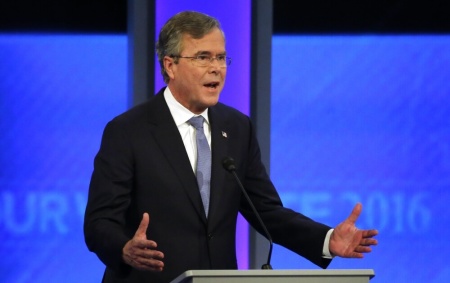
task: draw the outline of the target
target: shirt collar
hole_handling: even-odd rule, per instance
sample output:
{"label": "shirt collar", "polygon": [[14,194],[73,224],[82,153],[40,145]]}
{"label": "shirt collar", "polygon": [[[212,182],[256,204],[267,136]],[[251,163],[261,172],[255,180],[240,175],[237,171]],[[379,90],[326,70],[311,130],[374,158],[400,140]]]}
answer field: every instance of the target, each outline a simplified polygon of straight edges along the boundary
{"label": "shirt collar", "polygon": [[194,113],[193,113],[186,108],[175,99],[169,88],[170,87],[166,87],[164,91],[164,97],[168,106],[172,116],[177,126],[177,127],[185,123],[191,118],[194,116],[203,116],[206,122],[209,124],[208,112],[208,108],[205,111],[198,115]]}

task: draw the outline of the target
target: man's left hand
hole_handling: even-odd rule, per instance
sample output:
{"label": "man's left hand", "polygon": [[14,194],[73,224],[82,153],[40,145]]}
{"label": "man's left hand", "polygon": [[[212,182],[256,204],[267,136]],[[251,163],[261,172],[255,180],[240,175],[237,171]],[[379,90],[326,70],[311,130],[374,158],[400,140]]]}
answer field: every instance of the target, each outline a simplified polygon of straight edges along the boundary
{"label": "man's left hand", "polygon": [[379,243],[373,237],[377,235],[378,231],[374,229],[366,230],[361,230],[356,227],[355,224],[362,210],[362,205],[359,203],[354,207],[352,212],[349,217],[337,226],[334,230],[330,238],[329,249],[332,255],[347,258],[363,258],[363,253],[367,253],[371,252],[371,246]]}

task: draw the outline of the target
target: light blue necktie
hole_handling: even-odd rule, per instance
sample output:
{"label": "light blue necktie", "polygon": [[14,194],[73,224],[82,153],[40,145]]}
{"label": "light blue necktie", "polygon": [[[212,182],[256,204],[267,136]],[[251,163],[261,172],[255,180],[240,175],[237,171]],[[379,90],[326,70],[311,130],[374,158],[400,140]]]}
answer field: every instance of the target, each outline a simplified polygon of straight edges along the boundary
{"label": "light blue necktie", "polygon": [[208,216],[210,193],[211,164],[211,151],[203,129],[204,118],[201,116],[196,116],[198,117],[193,117],[188,121],[196,130],[197,156],[197,162],[196,175],[199,188],[206,216]]}

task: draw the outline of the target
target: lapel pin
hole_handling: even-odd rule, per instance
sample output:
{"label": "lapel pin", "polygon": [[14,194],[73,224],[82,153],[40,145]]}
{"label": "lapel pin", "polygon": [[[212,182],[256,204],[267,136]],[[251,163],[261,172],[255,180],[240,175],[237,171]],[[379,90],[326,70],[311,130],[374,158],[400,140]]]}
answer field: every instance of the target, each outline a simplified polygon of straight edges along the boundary
{"label": "lapel pin", "polygon": [[223,137],[226,138],[228,138],[227,133],[223,131],[221,132]]}

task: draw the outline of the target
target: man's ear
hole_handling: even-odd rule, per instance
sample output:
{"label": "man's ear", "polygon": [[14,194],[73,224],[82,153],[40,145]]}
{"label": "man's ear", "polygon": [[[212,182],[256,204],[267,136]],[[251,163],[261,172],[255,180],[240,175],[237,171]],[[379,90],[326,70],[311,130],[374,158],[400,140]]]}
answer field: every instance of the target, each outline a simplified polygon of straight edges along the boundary
{"label": "man's ear", "polygon": [[164,68],[166,72],[170,79],[173,79],[174,77],[174,68],[176,68],[176,65],[174,61],[174,58],[167,56],[165,56],[163,60],[164,66]]}

